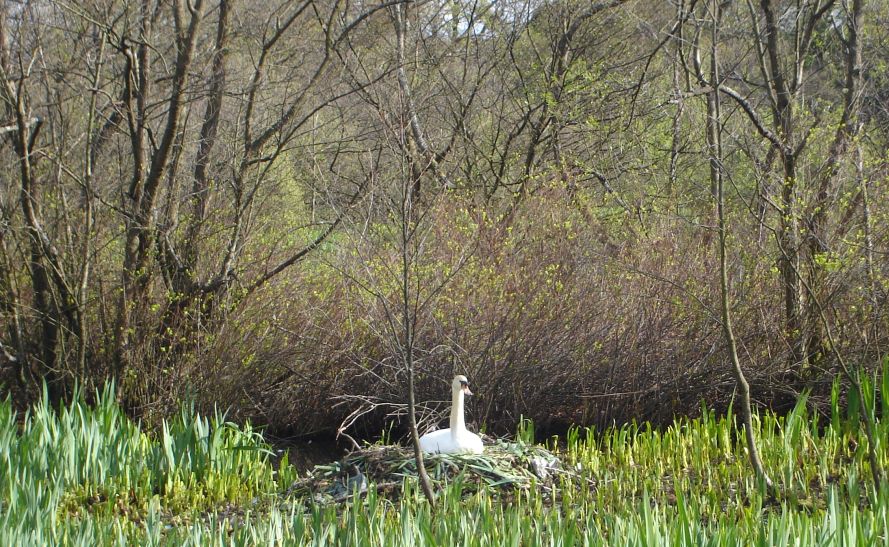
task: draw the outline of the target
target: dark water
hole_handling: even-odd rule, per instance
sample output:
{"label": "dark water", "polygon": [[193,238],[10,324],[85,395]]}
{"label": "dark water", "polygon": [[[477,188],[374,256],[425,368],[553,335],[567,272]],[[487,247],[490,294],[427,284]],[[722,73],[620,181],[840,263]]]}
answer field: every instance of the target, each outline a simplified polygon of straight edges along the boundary
{"label": "dark water", "polygon": [[266,441],[270,444],[275,455],[274,462],[276,466],[285,453],[289,453],[289,462],[302,474],[317,465],[330,463],[338,460],[345,456],[349,445],[345,443],[338,443],[333,437],[314,437],[310,438],[302,437],[288,437],[281,438],[267,435]]}

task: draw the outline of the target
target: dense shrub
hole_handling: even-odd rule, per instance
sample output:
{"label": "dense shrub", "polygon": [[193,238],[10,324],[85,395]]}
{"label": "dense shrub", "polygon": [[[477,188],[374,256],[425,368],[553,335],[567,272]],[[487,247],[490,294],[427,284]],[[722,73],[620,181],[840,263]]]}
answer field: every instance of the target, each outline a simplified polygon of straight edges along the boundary
{"label": "dense shrub", "polygon": [[[424,402],[424,425],[441,418],[447,410],[447,380],[456,372],[469,375],[477,396],[469,402],[470,420],[496,432],[510,431],[521,415],[532,418],[541,428],[558,430],[570,424],[601,425],[639,420],[669,423],[675,415],[697,414],[701,401],[721,409],[730,403],[734,384],[725,352],[719,320],[715,247],[708,229],[689,230],[682,217],[651,215],[644,230],[625,214],[604,215],[607,208],[584,205],[583,197],[545,188],[524,201],[507,215],[495,216],[457,193],[430,205],[423,250],[416,257],[417,283],[432,300],[417,316],[418,401]],[[236,413],[293,434],[331,433],[348,417],[352,435],[373,435],[400,421],[406,399],[406,381],[386,310],[398,306],[399,285],[392,275],[401,259],[397,248],[380,239],[359,238],[347,232],[295,275],[266,288],[258,299],[242,309],[214,345],[196,390],[207,403],[230,405]],[[783,410],[805,386],[814,387],[813,402],[825,401],[832,376],[828,359],[805,375],[787,370],[778,278],[772,263],[762,261],[763,251],[746,244],[746,253],[732,252],[731,285],[742,359],[758,404]],[[842,325],[854,320],[858,309],[846,293],[832,302],[832,319]],[[868,362],[871,347],[847,337],[843,349],[853,361]],[[756,235],[737,231],[734,241],[754,239]],[[349,414],[368,412],[353,422]]]}

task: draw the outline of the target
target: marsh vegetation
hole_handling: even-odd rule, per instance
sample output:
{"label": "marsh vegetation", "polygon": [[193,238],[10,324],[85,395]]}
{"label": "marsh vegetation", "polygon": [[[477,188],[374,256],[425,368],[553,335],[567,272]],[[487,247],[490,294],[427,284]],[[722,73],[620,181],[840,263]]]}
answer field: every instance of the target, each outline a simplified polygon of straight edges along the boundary
{"label": "marsh vegetation", "polygon": [[[389,545],[784,545],[886,545],[889,519],[889,486],[872,484],[855,409],[840,403],[838,394],[827,417],[809,412],[804,398],[785,417],[764,413],[755,421],[765,467],[779,486],[780,495],[773,497],[751,473],[744,453],[743,434],[732,417],[704,410],[700,419],[681,419],[662,429],[633,424],[600,431],[575,428],[562,437],[541,440],[560,461],[561,470],[542,480],[513,466],[532,448],[533,430],[526,421],[517,438],[481,455],[440,455],[427,458],[438,498],[433,509],[419,491],[409,449],[375,459],[376,472],[364,467],[370,482],[334,500],[314,480],[336,481],[341,467],[332,462],[302,474],[290,466],[287,455],[273,464],[272,449],[256,431],[227,422],[223,415],[204,418],[187,408],[156,431],[147,432],[126,417],[107,391],[91,406],[78,399],[56,412],[44,399],[24,416],[14,414],[8,401],[0,405],[0,540],[7,545],[42,544],[94,545],[105,544],[180,545],[236,544]],[[889,373],[874,381],[865,380],[867,400],[860,403],[877,416],[886,416],[888,402],[874,396],[889,380]],[[889,425],[877,420],[881,448],[889,441]],[[889,463],[885,449],[880,451],[881,465]]]}

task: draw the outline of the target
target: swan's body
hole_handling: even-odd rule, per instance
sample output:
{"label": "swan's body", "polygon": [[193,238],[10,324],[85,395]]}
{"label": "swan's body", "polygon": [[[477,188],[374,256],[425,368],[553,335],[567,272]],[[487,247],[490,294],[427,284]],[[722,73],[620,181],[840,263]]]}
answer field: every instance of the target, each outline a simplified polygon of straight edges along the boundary
{"label": "swan's body", "polygon": [[468,385],[468,381],[465,376],[457,375],[452,382],[452,405],[450,415],[450,428],[427,433],[420,438],[420,448],[425,453],[467,453],[478,454],[483,452],[483,445],[479,436],[466,430],[464,415],[464,395],[471,395]]}

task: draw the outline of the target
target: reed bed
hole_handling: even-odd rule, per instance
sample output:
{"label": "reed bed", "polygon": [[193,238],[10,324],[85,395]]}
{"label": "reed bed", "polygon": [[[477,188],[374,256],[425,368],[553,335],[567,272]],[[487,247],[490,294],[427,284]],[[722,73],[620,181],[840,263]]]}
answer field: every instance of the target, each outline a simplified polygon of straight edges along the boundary
{"label": "reed bed", "polygon": [[[864,379],[865,399],[841,402],[839,385],[835,386],[831,416],[808,413],[805,396],[786,416],[758,415],[755,425],[766,467],[781,492],[771,497],[753,477],[746,459],[743,438],[733,417],[705,411],[700,419],[680,419],[664,430],[633,424],[598,432],[578,429],[534,447],[527,442],[532,436],[526,424],[517,442],[501,443],[482,457],[431,458],[439,490],[434,509],[419,494],[406,451],[369,446],[363,459],[354,455],[301,475],[284,458],[276,462],[259,432],[227,422],[223,414],[203,418],[187,408],[155,432],[146,432],[122,413],[110,389],[99,395],[94,406],[80,398],[58,411],[42,401],[23,416],[17,416],[8,401],[0,403],[0,545],[462,545],[860,545],[889,545],[889,485],[873,485],[856,413],[861,405],[877,419],[879,464],[888,466],[889,402],[879,394],[889,392],[889,373]],[[377,474],[339,499],[317,498],[319,478],[370,463]],[[544,477],[527,472],[530,455],[556,454],[559,470]]]}

